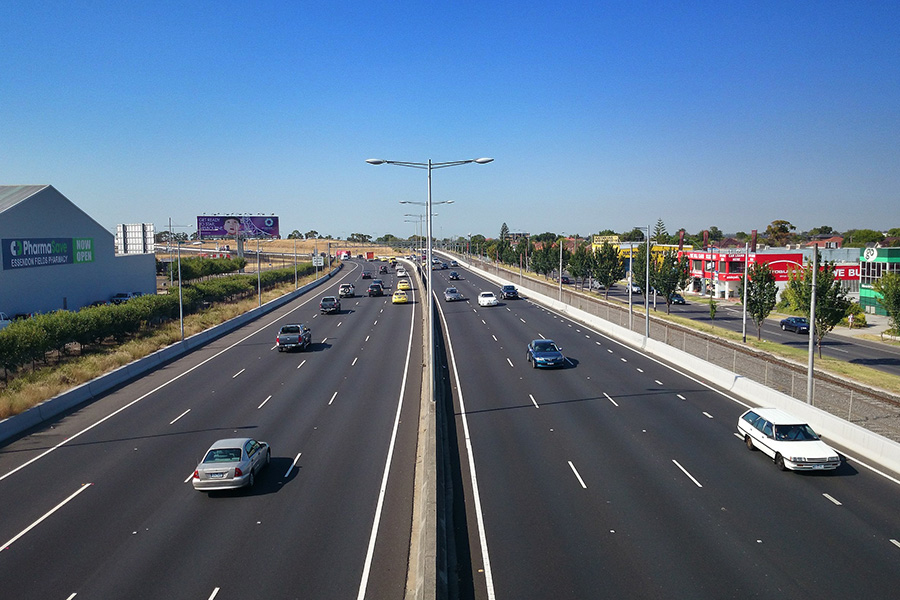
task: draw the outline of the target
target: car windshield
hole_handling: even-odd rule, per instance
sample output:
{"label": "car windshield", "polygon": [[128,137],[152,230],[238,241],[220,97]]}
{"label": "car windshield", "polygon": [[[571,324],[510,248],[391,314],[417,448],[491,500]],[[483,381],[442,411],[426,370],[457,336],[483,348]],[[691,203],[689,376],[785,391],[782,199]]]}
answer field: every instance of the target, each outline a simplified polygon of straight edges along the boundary
{"label": "car windshield", "polygon": [[219,448],[210,450],[202,462],[207,463],[212,463],[235,462],[240,460],[241,456],[241,448]]}
{"label": "car windshield", "polygon": [[783,441],[814,441],[819,439],[813,430],[805,423],[800,425],[775,425],[774,430],[774,436],[776,440]]}
{"label": "car windshield", "polygon": [[535,351],[540,352],[554,352],[559,351],[557,347],[554,342],[548,341],[539,341],[534,343],[534,347]]}

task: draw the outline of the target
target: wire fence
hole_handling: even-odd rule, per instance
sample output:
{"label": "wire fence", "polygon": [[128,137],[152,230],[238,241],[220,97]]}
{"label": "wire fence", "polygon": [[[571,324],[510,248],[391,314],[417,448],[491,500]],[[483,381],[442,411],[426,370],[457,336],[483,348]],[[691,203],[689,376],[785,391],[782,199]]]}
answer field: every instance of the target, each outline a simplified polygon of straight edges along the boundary
{"label": "wire fence", "polygon": [[[779,357],[657,318],[650,315],[649,337],[776,390],[805,402],[807,389],[807,368]],[[814,380],[812,405],[900,443],[900,397],[816,370]],[[634,311],[630,319],[628,307],[564,286],[561,293],[562,302],[642,335],[645,330],[645,315],[643,311]],[[513,282],[518,281],[540,293],[552,298],[560,298],[558,283],[525,277],[518,272],[506,269],[494,263],[484,263],[488,269]]]}

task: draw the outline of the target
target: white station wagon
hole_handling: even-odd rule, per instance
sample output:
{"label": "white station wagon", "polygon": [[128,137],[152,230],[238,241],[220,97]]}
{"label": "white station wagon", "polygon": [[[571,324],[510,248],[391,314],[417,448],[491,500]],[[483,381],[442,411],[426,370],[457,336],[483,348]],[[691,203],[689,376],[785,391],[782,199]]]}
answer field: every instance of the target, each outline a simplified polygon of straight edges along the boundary
{"label": "white station wagon", "polygon": [[750,450],[758,449],[769,456],[781,470],[834,470],[840,465],[840,458],[837,452],[822,441],[809,425],[776,408],[755,408],[742,414],[737,423],[738,432]]}

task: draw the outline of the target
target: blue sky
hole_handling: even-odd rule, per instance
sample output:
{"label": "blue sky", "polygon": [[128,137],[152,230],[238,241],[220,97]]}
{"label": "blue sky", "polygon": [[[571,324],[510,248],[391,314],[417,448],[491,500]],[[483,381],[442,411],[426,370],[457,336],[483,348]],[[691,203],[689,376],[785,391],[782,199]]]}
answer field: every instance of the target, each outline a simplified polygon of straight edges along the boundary
{"label": "blue sky", "polygon": [[496,237],[504,221],[512,231],[590,234],[605,229],[621,231],[662,219],[671,233],[682,227],[693,233],[714,225],[726,232],[762,230],[775,219],[786,219],[802,230],[826,224],[839,229],[900,227],[900,3],[848,1],[664,2],[289,2],[258,0],[243,2],[3,2],[0,6],[0,184],[52,184],[108,229],[119,223],[152,222],[161,230],[170,219],[192,233],[197,215],[228,212],[278,214],[283,236],[295,229],[342,237],[352,233],[412,235],[417,227],[403,215],[425,210],[398,202],[426,200],[425,171],[364,163],[367,158],[422,162],[494,157],[493,164],[455,167],[433,172],[433,201],[454,200],[454,205],[435,207],[434,232],[440,237],[479,233]]}

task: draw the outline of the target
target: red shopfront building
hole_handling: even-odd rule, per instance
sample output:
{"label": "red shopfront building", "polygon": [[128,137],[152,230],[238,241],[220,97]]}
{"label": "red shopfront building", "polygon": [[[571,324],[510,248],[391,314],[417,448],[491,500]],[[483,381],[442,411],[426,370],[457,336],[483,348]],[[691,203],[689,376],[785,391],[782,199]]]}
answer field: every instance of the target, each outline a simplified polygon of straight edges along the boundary
{"label": "red shopfront building", "polygon": [[[712,294],[715,298],[734,298],[738,296],[745,269],[745,251],[740,249],[710,249],[710,251],[680,251],[679,256],[686,255],[689,260],[690,280],[686,290],[704,295]],[[758,263],[768,264],[770,269],[774,273],[779,293],[785,288],[792,272],[802,269],[806,261],[804,252],[758,252],[749,254],[749,261],[751,265]],[[858,262],[853,264],[835,264],[836,279],[847,282],[849,288],[858,288],[860,269]]]}

